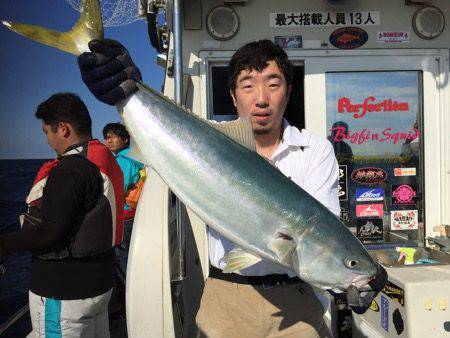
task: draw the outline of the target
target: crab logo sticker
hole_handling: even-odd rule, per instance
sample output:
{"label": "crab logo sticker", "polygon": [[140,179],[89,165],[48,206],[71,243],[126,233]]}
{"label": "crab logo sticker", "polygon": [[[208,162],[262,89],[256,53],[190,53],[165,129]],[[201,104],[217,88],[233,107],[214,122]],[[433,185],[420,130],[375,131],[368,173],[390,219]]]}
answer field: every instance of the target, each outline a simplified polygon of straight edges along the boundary
{"label": "crab logo sticker", "polygon": [[369,240],[383,240],[383,223],[382,219],[376,218],[370,218],[366,219],[356,219],[357,231],[357,237],[363,242]]}
{"label": "crab logo sticker", "polygon": [[331,44],[337,48],[342,49],[353,49],[358,48],[364,45],[368,40],[368,35],[366,31],[358,27],[344,27],[336,30],[331,33],[329,40]]}
{"label": "crab logo sticker", "polygon": [[383,201],[384,199],[384,190],[381,188],[357,188],[356,191],[356,201],[360,202],[373,201]]}
{"label": "crab logo sticker", "polygon": [[383,204],[363,204],[361,205],[356,205],[356,216],[359,217],[379,217],[383,216]]}
{"label": "crab logo sticker", "polygon": [[415,185],[411,185],[404,184],[400,185],[393,185],[392,188],[392,204],[395,205],[415,205],[416,201],[417,189]]}
{"label": "crab logo sticker", "polygon": [[347,190],[347,166],[345,165],[339,165],[339,175],[338,188],[338,192],[339,200],[345,201],[348,199]]}
{"label": "crab logo sticker", "polygon": [[391,230],[418,230],[418,210],[397,210],[395,211],[391,211]]}
{"label": "crab logo sticker", "polygon": [[363,167],[365,168],[360,168],[353,171],[351,175],[352,180],[358,183],[365,185],[372,185],[380,183],[386,180],[387,176],[387,173],[383,169],[375,167]]}

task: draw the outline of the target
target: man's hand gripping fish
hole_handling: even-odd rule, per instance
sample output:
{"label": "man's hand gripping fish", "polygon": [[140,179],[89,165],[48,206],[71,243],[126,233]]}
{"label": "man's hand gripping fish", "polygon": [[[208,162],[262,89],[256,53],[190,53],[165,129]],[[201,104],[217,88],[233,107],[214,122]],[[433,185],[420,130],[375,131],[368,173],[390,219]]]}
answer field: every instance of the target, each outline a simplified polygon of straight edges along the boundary
{"label": "man's hand gripping fish", "polygon": [[[136,83],[135,92],[116,106],[122,118],[141,153],[142,157],[160,176],[175,194],[204,221],[211,227],[239,246],[226,256],[227,265],[224,272],[231,272],[246,268],[263,259],[293,271],[303,280],[322,289],[332,289],[346,292],[349,303],[355,311],[362,313],[368,308],[372,300],[387,281],[387,272],[374,261],[360,242],[339,219],[326,208],[255,152],[251,125],[244,120],[218,124],[198,118],[162,95],[140,83]],[[70,32],[63,33],[52,31],[36,26],[4,22],[8,28],[34,40],[76,55],[89,51],[88,43],[94,39],[103,39],[103,28],[98,1],[81,0],[81,17]]]}

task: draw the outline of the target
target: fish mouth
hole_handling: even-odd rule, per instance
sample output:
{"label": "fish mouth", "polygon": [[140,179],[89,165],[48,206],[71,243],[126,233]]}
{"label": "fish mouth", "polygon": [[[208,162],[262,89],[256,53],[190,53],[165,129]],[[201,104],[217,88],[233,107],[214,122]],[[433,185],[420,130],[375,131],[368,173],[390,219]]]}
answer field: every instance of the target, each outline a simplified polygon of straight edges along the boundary
{"label": "fish mouth", "polygon": [[358,314],[362,314],[366,312],[370,305],[372,301],[383,288],[387,282],[388,278],[386,270],[378,264],[377,272],[373,278],[368,278],[364,276],[358,277],[355,278],[352,283],[347,290],[347,300],[348,304],[353,311]]}

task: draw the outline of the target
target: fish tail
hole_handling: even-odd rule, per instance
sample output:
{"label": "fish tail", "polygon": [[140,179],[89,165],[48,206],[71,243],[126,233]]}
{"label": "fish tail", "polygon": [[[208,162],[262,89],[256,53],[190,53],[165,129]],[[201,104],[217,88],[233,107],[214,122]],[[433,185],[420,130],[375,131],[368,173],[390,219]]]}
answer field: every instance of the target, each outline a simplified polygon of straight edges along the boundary
{"label": "fish tail", "polygon": [[60,32],[33,25],[3,21],[2,22],[6,27],[19,34],[38,42],[61,50],[76,55],[89,51],[88,43],[93,39],[103,39],[103,26],[100,8],[98,0],[81,0],[81,14],[79,19],[69,32]]}

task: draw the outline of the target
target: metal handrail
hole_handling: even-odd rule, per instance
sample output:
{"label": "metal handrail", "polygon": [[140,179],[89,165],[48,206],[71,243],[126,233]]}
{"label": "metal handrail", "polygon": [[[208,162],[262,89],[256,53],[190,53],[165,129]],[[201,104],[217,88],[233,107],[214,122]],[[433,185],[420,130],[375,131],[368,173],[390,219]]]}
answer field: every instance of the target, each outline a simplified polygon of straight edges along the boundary
{"label": "metal handrail", "polygon": [[0,326],[0,336],[9,328],[19,320],[24,315],[29,311],[29,305],[28,303],[21,308],[4,322]]}

